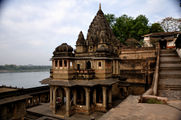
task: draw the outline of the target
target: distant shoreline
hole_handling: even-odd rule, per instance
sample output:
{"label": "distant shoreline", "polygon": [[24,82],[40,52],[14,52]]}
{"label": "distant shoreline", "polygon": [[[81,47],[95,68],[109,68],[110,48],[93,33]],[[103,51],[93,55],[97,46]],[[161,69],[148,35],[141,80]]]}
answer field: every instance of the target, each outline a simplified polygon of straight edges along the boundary
{"label": "distant shoreline", "polygon": [[0,73],[14,73],[27,72],[49,72],[50,70],[51,69],[46,69],[44,70],[18,70],[20,71],[14,70],[0,70]]}
{"label": "distant shoreline", "polygon": [[41,72],[48,71],[46,72],[50,71],[51,67],[52,66],[41,66],[27,65],[0,65],[0,73],[9,73],[24,72]]}

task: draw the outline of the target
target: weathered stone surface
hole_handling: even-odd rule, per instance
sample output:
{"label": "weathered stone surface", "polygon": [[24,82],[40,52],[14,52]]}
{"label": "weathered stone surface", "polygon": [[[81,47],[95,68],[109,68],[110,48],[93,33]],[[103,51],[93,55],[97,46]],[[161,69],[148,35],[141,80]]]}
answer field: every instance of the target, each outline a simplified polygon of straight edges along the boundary
{"label": "weathered stone surface", "polygon": [[[180,120],[181,118],[181,112],[179,108],[180,103],[175,103],[176,109],[174,106],[163,104],[152,104],[138,103],[139,96],[129,96],[129,97],[117,106],[109,111],[109,112],[102,116],[99,120]],[[174,105],[173,102],[172,104]]]}
{"label": "weathered stone surface", "polygon": [[[160,69],[159,78],[158,95],[160,96],[167,97],[169,99],[174,100],[178,99],[181,100],[181,64],[180,59],[176,53],[175,50],[171,49],[169,50],[161,50],[161,54]],[[177,57],[170,56],[170,54],[177,56]],[[164,53],[164,58],[163,56]]]}

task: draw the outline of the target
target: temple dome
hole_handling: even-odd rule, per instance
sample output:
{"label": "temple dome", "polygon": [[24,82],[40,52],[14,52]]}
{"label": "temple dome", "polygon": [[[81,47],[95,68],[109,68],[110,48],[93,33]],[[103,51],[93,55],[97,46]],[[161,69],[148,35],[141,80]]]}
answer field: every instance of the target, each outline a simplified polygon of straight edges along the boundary
{"label": "temple dome", "polygon": [[[96,46],[100,43],[104,42],[105,43],[108,45],[115,46],[120,46],[119,41],[114,35],[110,26],[104,15],[103,11],[101,9],[101,7],[100,7],[96,15],[90,25],[88,30],[86,42],[87,46],[91,45]],[[105,41],[102,41],[103,40]]]}
{"label": "temple dome", "polygon": [[73,48],[69,45],[66,43],[64,43],[62,44],[56,48],[54,52],[53,51],[54,56],[72,56],[73,55],[72,50],[73,52]]}
{"label": "temple dome", "polygon": [[83,33],[82,34],[82,30],[79,34],[78,38],[76,42],[76,45],[85,45],[86,44]]}

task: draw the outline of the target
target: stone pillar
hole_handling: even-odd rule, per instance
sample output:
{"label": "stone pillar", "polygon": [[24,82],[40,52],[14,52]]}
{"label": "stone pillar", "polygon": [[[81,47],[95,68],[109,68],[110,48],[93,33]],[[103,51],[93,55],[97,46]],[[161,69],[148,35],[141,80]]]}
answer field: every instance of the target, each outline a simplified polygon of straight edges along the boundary
{"label": "stone pillar", "polygon": [[111,108],[112,104],[112,87],[110,87],[108,93],[109,96],[108,103]]}
{"label": "stone pillar", "polygon": [[64,60],[62,58],[62,67],[64,70]]}
{"label": "stone pillar", "polygon": [[53,90],[53,106],[52,104],[53,108],[52,106],[53,110],[54,115],[56,112],[56,91],[57,87],[55,86]]}
{"label": "stone pillar", "polygon": [[93,92],[93,103],[96,104],[96,87]]}
{"label": "stone pillar", "polygon": [[86,96],[86,108],[88,112],[89,115],[90,113],[90,88],[85,88]]}
{"label": "stone pillar", "polygon": [[60,62],[59,64],[60,60],[57,60],[57,66],[59,70],[60,66]]}
{"label": "stone pillar", "polygon": [[115,61],[113,59],[113,74],[115,74]]}
{"label": "stone pillar", "polygon": [[116,74],[118,74],[118,61],[116,59]]}
{"label": "stone pillar", "polygon": [[118,74],[120,74],[120,61],[118,59]]}
{"label": "stone pillar", "polygon": [[69,117],[70,115],[70,88],[66,87],[65,89],[66,95],[66,116]]}
{"label": "stone pillar", "polygon": [[50,109],[52,106],[52,87],[50,85]]}
{"label": "stone pillar", "polygon": [[104,87],[102,87],[103,91],[103,106],[105,109],[106,111],[107,105],[107,89],[104,85]]}
{"label": "stone pillar", "polygon": [[73,104],[76,105],[77,103],[77,92],[75,88],[73,91]]}
{"label": "stone pillar", "polygon": [[70,67],[70,62],[71,61],[67,60],[67,69],[71,68]]}

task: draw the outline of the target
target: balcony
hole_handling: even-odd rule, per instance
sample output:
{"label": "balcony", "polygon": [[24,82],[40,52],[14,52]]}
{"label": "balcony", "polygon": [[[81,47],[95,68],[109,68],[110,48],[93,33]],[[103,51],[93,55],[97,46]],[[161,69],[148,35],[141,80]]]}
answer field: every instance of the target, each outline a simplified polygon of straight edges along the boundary
{"label": "balcony", "polygon": [[91,69],[87,69],[85,70],[76,70],[75,80],[76,79],[82,79],[89,80],[95,78],[95,71]]}

